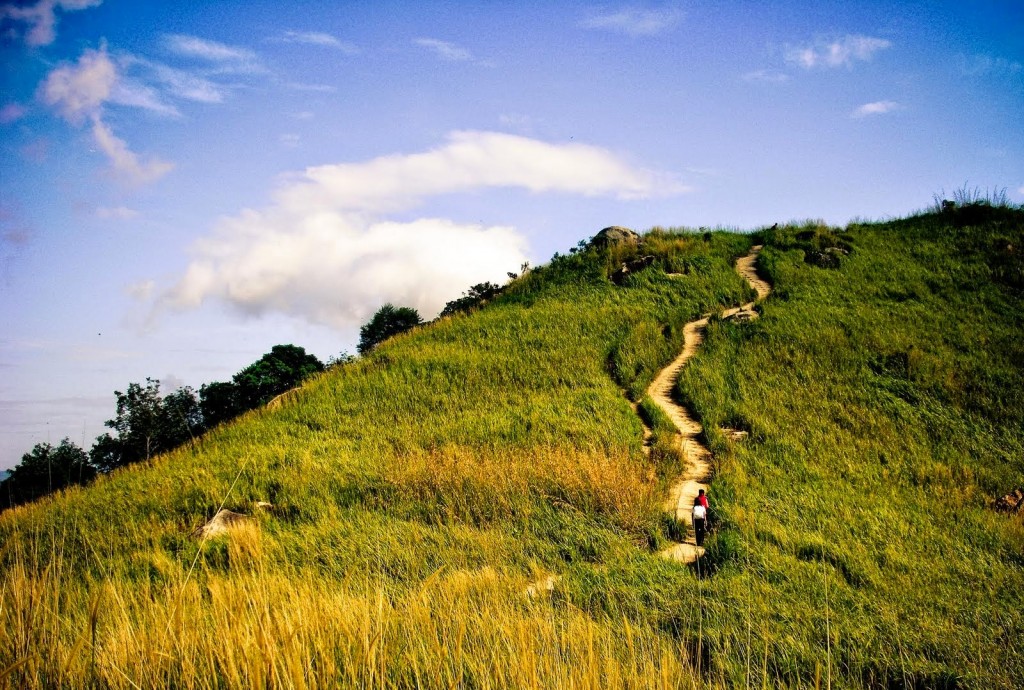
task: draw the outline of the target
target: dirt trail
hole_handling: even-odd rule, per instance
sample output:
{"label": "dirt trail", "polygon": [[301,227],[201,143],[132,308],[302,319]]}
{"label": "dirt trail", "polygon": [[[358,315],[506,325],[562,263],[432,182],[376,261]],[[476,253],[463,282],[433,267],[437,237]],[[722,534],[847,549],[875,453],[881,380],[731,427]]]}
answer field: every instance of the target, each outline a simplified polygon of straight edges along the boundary
{"label": "dirt trail", "polygon": [[[672,400],[672,390],[684,365],[697,351],[703,340],[703,334],[710,317],[706,316],[684,325],[684,350],[667,366],[661,370],[647,389],[647,394],[665,413],[677,427],[686,468],[681,477],[671,487],[663,508],[688,527],[685,542],[676,543],[661,551],[660,556],[685,563],[695,562],[704,552],[704,548],[697,546],[692,529],[691,509],[700,488],[707,489],[705,481],[709,476],[711,453],[698,439],[703,427],[687,409]],[[756,274],[755,264],[762,245],[757,245],[746,255],[737,260],[735,269],[757,292],[757,301],[763,300],[771,292],[771,286]],[[554,589],[560,576],[548,574],[527,586],[525,594],[533,599]],[[722,311],[721,319],[737,315],[742,321],[758,317],[753,308],[756,302],[750,302],[744,305]],[[649,445],[652,435],[651,429],[643,422],[644,453],[650,453]],[[723,430],[735,439],[745,436],[745,431]],[[633,403],[633,409],[638,412],[638,405]]]}
{"label": "dirt trail", "polygon": [[[680,442],[686,468],[683,474],[671,488],[664,505],[665,510],[687,526],[687,536],[684,542],[674,544],[660,553],[663,557],[686,563],[693,562],[703,554],[704,548],[697,546],[692,529],[691,509],[700,489],[707,489],[705,482],[710,474],[711,452],[697,439],[703,428],[690,412],[672,399],[672,390],[684,365],[698,351],[709,316],[685,324],[684,330],[684,346],[682,352],[658,374],[647,390],[647,394],[666,414],[679,430]],[[745,256],[737,260],[736,270],[757,291],[757,301],[764,299],[771,291],[770,285],[756,274],[755,264],[762,245],[757,245]],[[738,315],[746,319],[756,318],[757,314],[753,309],[754,301],[742,306],[722,311],[722,318]]]}

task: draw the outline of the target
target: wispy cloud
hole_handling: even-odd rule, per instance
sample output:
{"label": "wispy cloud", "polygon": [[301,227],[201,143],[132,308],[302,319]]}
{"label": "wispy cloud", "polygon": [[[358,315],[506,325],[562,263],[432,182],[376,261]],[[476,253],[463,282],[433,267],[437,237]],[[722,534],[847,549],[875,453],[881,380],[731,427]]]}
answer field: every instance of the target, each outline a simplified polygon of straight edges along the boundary
{"label": "wispy cloud", "polygon": [[165,46],[172,52],[182,57],[195,59],[206,63],[217,73],[260,74],[266,73],[266,69],[260,62],[256,53],[250,49],[226,44],[189,35],[169,34],[164,37]]}
{"label": "wispy cloud", "polygon": [[673,28],[679,24],[685,16],[683,11],[676,7],[672,7],[657,9],[645,9],[634,7],[626,7],[615,11],[592,16],[582,21],[580,26],[590,29],[607,30],[622,33],[634,37],[657,35]]}
{"label": "wispy cloud", "polygon": [[26,115],[28,111],[23,105],[16,103],[7,103],[0,110],[0,124],[9,124],[22,118]]}
{"label": "wispy cloud", "polygon": [[635,168],[604,149],[580,144],[556,144],[495,132],[456,132],[442,146],[426,152],[391,155],[360,162],[309,168],[279,189],[272,204],[260,210],[246,210],[221,222],[213,233],[193,247],[194,257],[179,281],[157,297],[156,309],[194,309],[208,300],[220,300],[247,314],[283,313],[317,323],[350,329],[366,319],[384,300],[412,306],[425,315],[435,315],[446,302],[469,285],[487,280],[500,281],[525,260],[525,239],[513,227],[458,223],[447,219],[429,218],[398,222],[380,216],[412,207],[435,195],[502,187],[547,192],[635,199],[684,191],[671,177]]}
{"label": "wispy cloud", "polygon": [[335,49],[349,55],[353,55],[360,52],[358,47],[350,43],[343,41],[331,34],[324,32],[311,32],[287,30],[278,38],[279,42],[302,44],[325,47]]}
{"label": "wispy cloud", "polygon": [[455,62],[462,61],[469,61],[473,59],[472,53],[468,50],[452,43],[432,38],[417,38],[412,42],[416,45],[425,48],[444,60]]}
{"label": "wispy cloud", "polygon": [[901,109],[903,107],[898,102],[892,101],[877,101],[864,104],[855,109],[850,116],[857,119],[873,116],[885,114]]}
{"label": "wispy cloud", "polygon": [[790,81],[791,77],[787,74],[778,70],[766,69],[760,69],[742,75],[745,81],[769,84],[782,84]]}
{"label": "wispy cloud", "polygon": [[117,80],[110,94],[110,101],[121,105],[142,108],[158,114],[173,117],[180,117],[181,113],[174,105],[167,103],[156,89],[145,84],[121,77]]}
{"label": "wispy cloud", "polygon": [[1018,61],[996,56],[979,54],[969,56],[963,55],[959,56],[959,65],[961,73],[967,76],[1008,76],[1020,74],[1024,69],[1024,65]]}
{"label": "wispy cloud", "polygon": [[97,146],[104,152],[117,172],[130,181],[139,184],[145,184],[157,180],[173,169],[174,164],[154,158],[144,161],[136,154],[129,149],[127,143],[114,134],[96,113],[93,117],[92,133]]}
{"label": "wispy cloud", "polygon": [[57,10],[64,12],[82,10],[100,5],[103,0],[38,0],[33,4],[16,5],[12,3],[5,3],[0,6],[0,20],[8,19],[17,24],[24,24],[24,37],[25,43],[31,46],[42,46],[51,44],[56,38]]}
{"label": "wispy cloud", "polygon": [[103,104],[113,100],[119,81],[116,67],[107,54],[105,45],[98,50],[86,50],[75,64],[65,64],[51,71],[40,86],[39,97],[70,123],[80,125],[87,120],[92,124],[91,131],[96,145],[107,157],[116,171],[129,181],[136,183],[146,183],[156,180],[172,169],[174,165],[154,158],[144,162],[130,149],[125,141],[117,137],[103,120]]}
{"label": "wispy cloud", "polygon": [[95,213],[96,217],[105,220],[129,220],[137,218],[140,215],[138,211],[124,206],[118,206],[116,207],[99,207],[95,209]]}
{"label": "wispy cloud", "polygon": [[290,82],[284,85],[291,90],[303,92],[322,93],[334,93],[338,90],[334,86],[322,84],[312,84],[304,83]]}
{"label": "wispy cloud", "polygon": [[890,48],[892,44],[889,40],[885,39],[860,35],[849,35],[832,41],[821,40],[809,45],[788,47],[785,54],[787,63],[806,69],[825,68],[850,67],[857,61],[868,61],[879,51]]}
{"label": "wispy cloud", "polygon": [[156,85],[164,92],[178,99],[203,103],[221,103],[225,98],[225,88],[194,71],[180,69],[136,56],[125,56],[120,60],[123,66],[136,72],[141,72],[141,77],[148,82]]}
{"label": "wispy cloud", "polygon": [[150,299],[156,286],[154,280],[145,280],[130,284],[125,286],[124,290],[126,294],[136,300],[143,301]]}

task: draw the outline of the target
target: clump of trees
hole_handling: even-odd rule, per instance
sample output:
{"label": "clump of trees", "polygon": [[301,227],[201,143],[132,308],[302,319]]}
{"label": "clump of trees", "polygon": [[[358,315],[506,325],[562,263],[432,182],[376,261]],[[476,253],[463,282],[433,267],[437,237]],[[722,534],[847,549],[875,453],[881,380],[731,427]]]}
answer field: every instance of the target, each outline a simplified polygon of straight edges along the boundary
{"label": "clump of trees", "polygon": [[382,306],[374,315],[369,322],[362,326],[360,330],[360,340],[357,348],[360,354],[365,354],[385,340],[393,336],[406,331],[424,323],[416,309],[408,307],[397,307],[389,303]]}
{"label": "clump of trees", "polygon": [[3,489],[0,499],[0,509],[27,502],[70,485],[86,483],[94,478],[97,472],[85,451],[65,437],[57,447],[49,443],[39,443],[29,452],[23,455],[20,463],[0,485]]}
{"label": "clump of trees", "polygon": [[[171,450],[193,440],[205,431],[246,411],[263,405],[276,396],[296,386],[311,375],[324,370],[324,365],[316,357],[293,345],[276,345],[271,351],[233,376],[231,381],[203,384],[198,393],[190,387],[184,387],[167,394],[161,394],[159,380],[147,378],[145,384],[131,383],[124,392],[116,391],[116,416],[104,424],[112,430],[99,436],[88,453],[65,437],[57,447],[47,443],[37,444],[0,484],[0,510],[27,502],[70,485],[88,483],[99,473],[109,472],[119,467],[146,460],[157,454]],[[345,362],[350,359],[344,354],[337,362]]]}

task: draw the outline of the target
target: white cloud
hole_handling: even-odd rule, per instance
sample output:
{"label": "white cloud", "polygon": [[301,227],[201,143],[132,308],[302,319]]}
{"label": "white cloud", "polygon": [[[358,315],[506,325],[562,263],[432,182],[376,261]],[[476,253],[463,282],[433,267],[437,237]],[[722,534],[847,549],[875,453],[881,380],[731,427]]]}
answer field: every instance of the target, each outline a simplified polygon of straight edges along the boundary
{"label": "white cloud", "polygon": [[805,69],[824,68],[849,67],[856,61],[869,61],[877,51],[889,48],[893,45],[889,40],[859,35],[849,35],[832,41],[818,41],[808,46],[789,47],[784,57],[788,63],[799,66]]}
{"label": "white cloud", "polygon": [[115,91],[119,83],[116,67],[107,55],[105,45],[98,50],[86,50],[76,64],[58,67],[48,74],[39,89],[39,97],[72,124],[81,124],[86,118],[92,122],[91,129],[95,143],[108,158],[116,171],[129,182],[144,183],[154,181],[172,169],[172,164],[155,159],[143,163],[128,147],[125,141],[117,137],[102,119],[103,103],[114,100]]}
{"label": "white cloud", "polygon": [[609,195],[624,199],[644,198],[689,191],[666,176],[631,167],[605,149],[578,143],[554,144],[506,133],[466,131],[452,133],[444,146],[424,153],[384,156],[361,163],[346,163],[308,168],[298,181],[278,192],[280,202],[294,207],[385,212],[408,208],[428,196],[488,187],[519,187],[535,192],[564,192],[589,196]]}
{"label": "white cloud", "polygon": [[99,207],[95,209],[95,214],[98,218],[106,220],[130,220],[140,216],[139,212],[124,206],[116,207]]}
{"label": "white cloud", "polygon": [[457,224],[444,219],[422,219],[406,223],[384,221],[367,223],[357,215],[333,213],[296,213],[277,207],[263,212],[247,211],[221,224],[214,236],[197,244],[195,257],[178,284],[162,297],[163,305],[179,309],[194,308],[211,298],[219,298],[245,313],[256,315],[279,312],[342,328],[355,326],[367,319],[384,301],[413,307],[429,318],[468,286],[486,280],[499,280],[525,260],[524,241],[512,228]]}
{"label": "white cloud", "polygon": [[467,61],[472,60],[472,54],[466,49],[452,43],[432,38],[418,38],[413,41],[415,45],[425,48],[433,52],[441,58],[448,61]]}
{"label": "white cloud", "polygon": [[300,135],[295,133],[285,133],[279,136],[279,140],[282,145],[287,148],[294,148],[298,146],[301,140]]}
{"label": "white cloud", "polygon": [[164,42],[167,48],[180,56],[196,59],[208,63],[216,73],[262,74],[266,72],[255,51],[189,35],[171,34],[164,37]]}
{"label": "white cloud", "polygon": [[0,108],[0,124],[8,124],[16,121],[27,115],[27,109],[19,103],[9,103]]}
{"label": "white cloud", "polygon": [[288,30],[283,33],[279,40],[286,43],[292,43],[303,44],[326,47],[336,49],[346,54],[351,55],[357,54],[359,50],[356,46],[342,41],[331,34],[323,32],[305,32]]}
{"label": "white cloud", "polygon": [[851,113],[851,117],[858,118],[862,118],[876,115],[880,115],[892,112],[902,108],[900,104],[894,101],[877,101],[875,102],[867,103],[860,106]]}
{"label": "white cloud", "polygon": [[35,46],[50,45],[55,39],[55,29],[57,21],[56,11],[60,10],[64,12],[81,10],[100,5],[103,0],[39,0],[34,4],[18,6],[11,3],[0,6],[0,20],[7,18],[17,23],[26,23],[25,41],[28,45]]}
{"label": "white cloud", "polygon": [[614,12],[593,16],[580,23],[582,27],[590,29],[601,29],[619,32],[634,37],[655,35],[670,30],[679,24],[684,17],[684,13],[679,8],[649,9],[643,9],[632,7],[627,7]]}
{"label": "white cloud", "polygon": [[446,145],[424,153],[387,156],[367,161],[309,168],[278,190],[273,204],[261,210],[246,210],[219,223],[212,235],[195,244],[193,259],[178,282],[157,297],[156,309],[195,309],[208,300],[220,300],[248,314],[282,313],[346,329],[364,321],[384,302],[413,306],[428,318],[472,284],[488,280],[502,282],[507,271],[517,269],[525,259],[525,239],[512,227],[461,223],[431,217],[400,223],[379,215],[409,207],[432,195],[497,187],[633,198],[683,191],[663,176],[631,167],[604,149],[577,144],[557,145],[516,136],[484,132],[462,132],[451,135]]}
{"label": "white cloud", "polygon": [[54,108],[66,119],[74,123],[81,123],[83,119],[99,111],[103,103],[109,99],[113,88],[117,80],[117,72],[115,66],[108,56],[104,46],[97,50],[86,50],[79,59],[77,64],[58,67],[49,73],[40,88],[40,95],[44,102]]}

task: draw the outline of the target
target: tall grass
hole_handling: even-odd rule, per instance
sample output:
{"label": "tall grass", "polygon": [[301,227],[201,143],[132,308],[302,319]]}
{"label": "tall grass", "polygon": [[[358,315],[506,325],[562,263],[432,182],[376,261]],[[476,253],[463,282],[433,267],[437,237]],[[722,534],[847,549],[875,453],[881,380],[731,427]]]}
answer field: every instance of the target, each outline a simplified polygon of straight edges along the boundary
{"label": "tall grass", "polygon": [[[1005,209],[972,226],[935,214],[840,232],[819,225],[764,232],[760,269],[776,286],[760,320],[742,326],[712,319],[703,348],[684,370],[677,395],[702,418],[717,468],[710,495],[721,525],[698,569],[664,561],[655,555],[673,527],[662,519],[660,501],[681,468],[670,430],[642,394],[653,374],[679,351],[685,321],[753,297],[731,267],[753,238],[724,232],[653,231],[642,250],[658,257],[654,266],[615,288],[605,276],[637,250],[571,253],[525,275],[487,306],[392,339],[361,360],[320,375],[272,409],[257,410],[168,455],[0,516],[0,678],[13,687],[409,687],[515,688],[660,687],[1012,687],[1024,674],[1021,650],[1024,527],[986,508],[991,497],[1023,475],[1022,294],[1016,281],[1021,216]],[[221,505],[253,516],[231,533],[202,543],[188,535]],[[807,264],[807,253],[848,246],[834,270]],[[552,573],[560,575],[552,593],[527,597],[526,585]],[[641,452],[642,428],[630,399],[656,430],[652,452]],[[718,432],[720,424],[751,430],[747,440],[733,443]]]}

